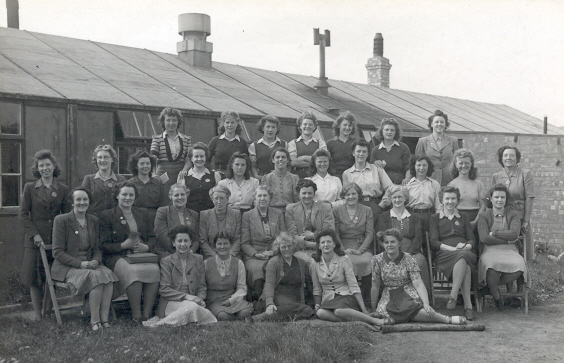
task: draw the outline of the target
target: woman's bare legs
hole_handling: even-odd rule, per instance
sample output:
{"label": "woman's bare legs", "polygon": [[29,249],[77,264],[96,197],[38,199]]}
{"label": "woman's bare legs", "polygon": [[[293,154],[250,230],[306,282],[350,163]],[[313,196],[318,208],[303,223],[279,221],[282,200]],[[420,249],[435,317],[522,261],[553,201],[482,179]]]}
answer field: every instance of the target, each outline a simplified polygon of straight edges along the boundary
{"label": "woman's bare legs", "polygon": [[465,260],[461,260],[465,263],[466,268],[465,275],[462,286],[462,292],[464,303],[465,310],[466,309],[472,309],[471,292],[471,267],[466,264]]}
{"label": "woman's bare legs", "polygon": [[91,318],[90,320],[91,324],[93,324],[101,321],[100,316],[100,311],[101,303],[104,287],[105,286],[101,284],[96,286],[90,291],[89,296],[89,302]]}
{"label": "woman's bare legs", "polygon": [[334,322],[353,321],[360,321],[365,322],[369,324],[376,325],[383,325],[385,320],[381,319],[375,318],[356,310],[349,308],[342,309],[336,309],[332,311],[324,309],[319,309],[316,314],[320,319]]}
{"label": "woman's bare legs", "polygon": [[159,288],[159,282],[152,283],[143,283],[143,294],[144,298],[143,303],[143,318],[148,319],[151,317],[156,298]]}
{"label": "woman's bare legs", "polygon": [[30,294],[34,312],[34,320],[38,321],[42,319],[41,310],[41,303],[42,297],[41,288],[37,286],[31,286],[30,289]]}

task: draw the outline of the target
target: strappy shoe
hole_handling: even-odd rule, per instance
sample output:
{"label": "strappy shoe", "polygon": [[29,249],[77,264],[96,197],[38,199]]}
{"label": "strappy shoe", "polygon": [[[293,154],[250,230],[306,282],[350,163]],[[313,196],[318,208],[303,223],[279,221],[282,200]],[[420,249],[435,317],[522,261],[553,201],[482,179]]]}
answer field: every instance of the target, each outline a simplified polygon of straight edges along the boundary
{"label": "strappy shoe", "polygon": [[94,332],[101,330],[100,331],[102,330],[102,326],[100,322],[99,321],[97,322],[91,323],[91,330]]}
{"label": "strappy shoe", "polygon": [[455,298],[449,297],[448,301],[446,305],[446,308],[449,310],[454,310],[456,307],[457,302]]}
{"label": "strappy shoe", "polygon": [[102,326],[104,329],[108,329],[112,327],[111,326],[108,321],[105,321],[101,322]]}
{"label": "strappy shoe", "polygon": [[467,321],[466,317],[462,316],[455,316],[459,318],[459,319],[458,323],[453,323],[453,316],[449,316],[448,318],[448,322],[449,324],[462,325],[467,325]]}
{"label": "strappy shoe", "polygon": [[393,318],[389,317],[388,318],[384,318],[383,321],[383,325],[393,325],[395,324],[395,320]]}

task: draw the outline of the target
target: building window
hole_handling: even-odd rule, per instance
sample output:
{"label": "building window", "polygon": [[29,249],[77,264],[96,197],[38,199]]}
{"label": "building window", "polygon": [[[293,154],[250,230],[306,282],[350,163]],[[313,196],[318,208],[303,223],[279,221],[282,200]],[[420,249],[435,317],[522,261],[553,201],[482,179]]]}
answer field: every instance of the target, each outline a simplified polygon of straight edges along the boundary
{"label": "building window", "polygon": [[158,115],[147,112],[139,111],[118,111],[118,118],[122,133],[124,138],[150,138],[154,135],[160,133],[161,128],[158,123]]}
{"label": "building window", "polygon": [[1,193],[0,204],[0,208],[11,207],[17,207],[19,204],[19,200],[22,188],[22,145],[23,139],[22,134],[21,109],[21,105],[17,103],[5,102],[0,102],[0,189]]}

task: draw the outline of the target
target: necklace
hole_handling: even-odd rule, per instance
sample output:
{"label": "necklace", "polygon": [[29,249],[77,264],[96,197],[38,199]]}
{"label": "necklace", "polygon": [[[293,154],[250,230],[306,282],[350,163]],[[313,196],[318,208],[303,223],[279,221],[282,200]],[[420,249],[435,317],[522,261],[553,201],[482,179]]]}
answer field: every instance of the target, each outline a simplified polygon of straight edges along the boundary
{"label": "necklace", "polygon": [[226,214],[228,213],[225,212],[220,219],[219,215],[217,214],[217,210],[214,210],[214,211],[216,218],[219,222],[223,222],[226,218]]}

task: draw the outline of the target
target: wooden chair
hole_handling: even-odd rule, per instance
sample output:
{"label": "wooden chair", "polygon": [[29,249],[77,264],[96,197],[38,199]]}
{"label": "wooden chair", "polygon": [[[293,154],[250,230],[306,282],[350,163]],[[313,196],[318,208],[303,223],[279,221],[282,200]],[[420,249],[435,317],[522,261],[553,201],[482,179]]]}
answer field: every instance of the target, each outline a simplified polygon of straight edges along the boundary
{"label": "wooden chair", "polygon": [[[501,299],[508,297],[515,297],[520,298],[521,304],[521,308],[524,309],[526,315],[528,315],[528,295],[529,289],[526,285],[526,282],[522,276],[520,279],[523,278],[523,283],[520,287],[517,283],[517,289],[513,292],[501,291],[500,293]],[[520,234],[519,239],[520,244],[519,249],[519,253],[524,257],[527,268],[529,271],[529,264],[525,257],[526,256],[527,248],[526,244],[524,240],[524,235]],[[485,302],[485,295],[480,295],[480,306],[484,306]],[[515,282],[511,282],[512,286]]]}
{"label": "wooden chair", "polygon": [[[70,291],[70,286],[66,283],[52,280],[49,263],[47,257],[46,250],[52,250],[52,245],[40,245],[40,252],[45,272],[46,282],[43,299],[42,310],[42,315],[46,314],[47,307],[49,299],[50,299],[57,323],[60,327],[62,324],[62,320],[60,312],[61,308],[57,299],[56,292],[56,288],[58,288]],[[84,305],[85,299],[85,295],[82,295],[78,300],[75,298],[67,299],[67,302],[64,306],[64,308],[70,308]]]}
{"label": "wooden chair", "polygon": [[[432,305],[434,306],[436,302],[436,297],[440,295],[443,296],[450,296],[450,292],[452,289],[452,281],[449,279],[436,267],[432,257],[430,242],[428,231],[425,234],[425,242],[426,246],[429,271],[431,278],[431,297]],[[472,278],[472,284],[471,295],[474,296],[475,304],[477,312],[482,312],[482,307],[480,297],[477,286],[477,282],[475,278]]]}

